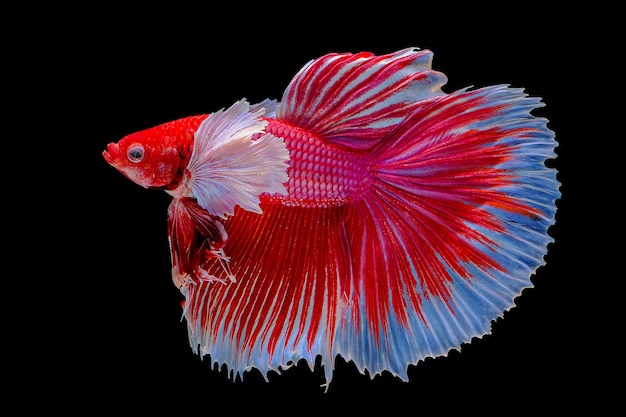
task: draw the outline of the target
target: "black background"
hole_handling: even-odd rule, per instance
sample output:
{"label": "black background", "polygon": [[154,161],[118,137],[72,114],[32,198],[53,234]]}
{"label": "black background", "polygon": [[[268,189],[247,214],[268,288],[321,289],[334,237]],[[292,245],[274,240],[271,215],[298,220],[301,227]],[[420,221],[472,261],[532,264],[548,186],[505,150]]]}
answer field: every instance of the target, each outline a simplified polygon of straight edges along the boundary
{"label": "black background", "polygon": [[[572,15],[568,21],[528,3],[516,11],[467,9],[452,18],[451,11],[379,5],[375,9],[339,15],[335,9],[319,7],[298,12],[275,8],[194,9],[88,10],[50,10],[58,19],[45,19],[47,10],[38,10],[47,30],[37,32],[27,45],[10,44],[18,69],[12,83],[19,91],[11,110],[25,118],[18,128],[24,137],[35,137],[33,149],[43,150],[44,174],[37,177],[47,197],[30,192],[24,197],[36,207],[35,236],[45,236],[45,249],[41,255],[41,242],[24,246],[29,259],[46,259],[35,278],[28,262],[19,264],[42,298],[36,302],[23,302],[14,322],[24,333],[13,346],[29,357],[12,387],[29,393],[51,409],[72,410],[87,403],[90,410],[136,411],[166,410],[206,415],[235,412],[293,414],[308,412],[406,411],[409,415],[460,412],[500,415],[515,410],[561,409],[596,400],[593,393],[595,371],[610,365],[590,353],[598,349],[580,302],[589,294],[582,284],[586,266],[578,261],[583,244],[576,212],[580,196],[579,149],[585,139],[580,129],[581,108],[576,104],[579,84],[570,78],[585,54],[586,31]],[[435,52],[433,67],[449,76],[446,93],[462,87],[505,83],[542,97],[547,106],[536,113],[548,118],[558,140],[557,161],[563,196],[558,202],[557,224],[549,231],[557,242],[550,245],[545,264],[533,278],[534,289],[525,290],[516,307],[494,323],[492,334],[450,353],[446,358],[429,359],[409,368],[409,383],[384,373],[372,380],[339,358],[329,392],[322,392],[323,373],[300,364],[279,375],[271,372],[266,383],[256,370],[232,381],[228,374],[193,354],[188,344],[185,323],[180,319],[182,298],[171,281],[166,232],[166,212],[170,197],[163,192],[145,190],[125,179],[101,159],[106,144],[132,132],[181,117],[218,110],[245,96],[250,102],[279,97],[293,75],[311,59],[329,52],[391,52],[412,45]],[[16,76],[27,69],[27,82]],[[25,401],[23,407],[37,406],[37,401]],[[32,22],[21,30],[35,30]]]}

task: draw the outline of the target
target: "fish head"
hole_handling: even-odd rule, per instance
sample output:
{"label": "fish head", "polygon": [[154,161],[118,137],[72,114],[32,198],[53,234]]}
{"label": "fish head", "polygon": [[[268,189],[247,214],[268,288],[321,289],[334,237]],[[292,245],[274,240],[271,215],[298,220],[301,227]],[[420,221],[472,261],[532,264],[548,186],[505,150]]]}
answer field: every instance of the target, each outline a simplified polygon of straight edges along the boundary
{"label": "fish head", "polygon": [[109,143],[103,154],[104,160],[133,182],[145,188],[169,190],[176,188],[181,180],[188,157],[187,149],[192,140],[186,135],[173,135],[160,127],[156,127],[137,132],[126,136],[117,142]]}

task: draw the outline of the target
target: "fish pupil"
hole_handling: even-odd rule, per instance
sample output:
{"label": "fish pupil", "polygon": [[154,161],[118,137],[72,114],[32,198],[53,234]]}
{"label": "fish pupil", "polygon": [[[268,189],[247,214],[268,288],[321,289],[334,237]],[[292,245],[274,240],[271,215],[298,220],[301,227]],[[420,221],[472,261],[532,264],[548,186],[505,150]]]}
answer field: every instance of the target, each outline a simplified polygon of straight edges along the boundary
{"label": "fish pupil", "polygon": [[144,150],[143,146],[139,145],[134,145],[128,148],[127,155],[129,161],[137,163],[141,161],[143,158],[144,154]]}

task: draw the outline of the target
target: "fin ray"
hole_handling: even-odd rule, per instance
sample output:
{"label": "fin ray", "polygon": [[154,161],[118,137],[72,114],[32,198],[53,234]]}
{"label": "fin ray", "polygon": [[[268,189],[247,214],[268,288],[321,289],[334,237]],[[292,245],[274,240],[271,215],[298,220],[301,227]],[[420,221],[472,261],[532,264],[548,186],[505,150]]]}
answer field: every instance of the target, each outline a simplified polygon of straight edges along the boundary
{"label": "fin ray", "polygon": [[412,109],[419,107],[421,102],[443,95],[441,88],[447,80],[444,74],[431,70],[432,51],[408,48],[394,53],[378,56],[369,53],[351,54],[329,54],[311,62],[300,70],[286,89],[277,112],[277,118],[322,137],[331,143],[356,149],[365,149],[376,143]]}

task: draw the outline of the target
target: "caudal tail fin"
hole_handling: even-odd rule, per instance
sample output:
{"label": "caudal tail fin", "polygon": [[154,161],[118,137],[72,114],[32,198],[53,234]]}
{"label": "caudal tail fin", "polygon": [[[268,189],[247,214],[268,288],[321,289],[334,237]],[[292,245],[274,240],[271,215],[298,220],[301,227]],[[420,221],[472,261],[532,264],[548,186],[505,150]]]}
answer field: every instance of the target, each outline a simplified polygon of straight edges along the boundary
{"label": "caudal tail fin", "polygon": [[[544,161],[555,157],[554,133],[547,128],[547,120],[530,114],[531,110],[543,106],[538,98],[529,97],[520,89],[501,85],[474,90],[461,90],[429,102],[411,113],[372,149],[374,182],[368,195],[351,209],[360,221],[352,235],[350,247],[366,249],[354,251],[358,261],[357,270],[374,272],[359,276],[363,283],[369,332],[381,343],[392,345],[407,338],[407,328],[412,342],[398,345],[405,364],[424,357],[441,355],[476,336],[489,332],[491,322],[514,305],[514,298],[531,285],[530,277],[544,261],[548,243],[552,241],[547,232],[555,220],[555,201],[560,195],[555,170],[547,167]],[[377,244],[366,246],[361,240],[366,238]],[[384,292],[372,298],[374,292]]]}

